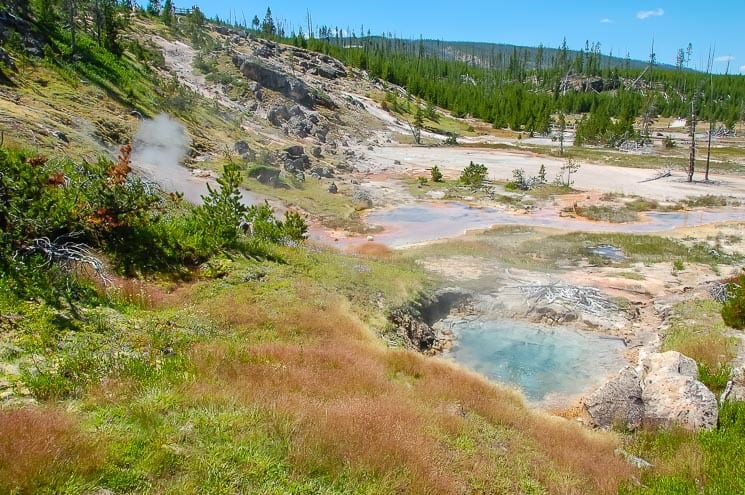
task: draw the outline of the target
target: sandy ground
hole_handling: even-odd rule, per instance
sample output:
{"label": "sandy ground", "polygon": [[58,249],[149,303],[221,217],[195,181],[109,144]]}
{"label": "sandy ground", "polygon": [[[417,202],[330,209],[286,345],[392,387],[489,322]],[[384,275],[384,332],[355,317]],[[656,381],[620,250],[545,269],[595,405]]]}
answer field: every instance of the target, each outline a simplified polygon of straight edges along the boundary
{"label": "sandy ground", "polygon": [[[546,165],[547,177],[552,178],[558,175],[561,167],[567,162],[554,158],[516,151],[449,147],[430,147],[399,145],[388,145],[362,151],[363,159],[358,160],[355,165],[358,171],[369,173],[383,172],[393,175],[428,175],[428,170],[436,164],[447,178],[457,178],[462,170],[471,162],[482,163],[487,166],[489,178],[496,180],[511,180],[513,169],[522,168],[528,176],[537,175],[541,164]],[[658,169],[633,168],[578,162],[581,168],[573,177],[575,188],[587,191],[613,192],[660,200],[680,200],[692,196],[699,196],[708,194],[730,196],[745,202],[745,176],[712,174],[710,183],[696,182],[688,183],[683,172],[674,172],[670,177],[648,181],[657,176]]]}

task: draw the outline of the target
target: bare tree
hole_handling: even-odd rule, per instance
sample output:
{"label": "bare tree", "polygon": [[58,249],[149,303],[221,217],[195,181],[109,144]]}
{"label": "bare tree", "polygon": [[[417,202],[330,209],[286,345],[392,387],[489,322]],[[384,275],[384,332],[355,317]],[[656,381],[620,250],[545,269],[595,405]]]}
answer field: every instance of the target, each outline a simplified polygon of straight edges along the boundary
{"label": "bare tree", "polygon": [[695,104],[696,96],[695,93],[691,101],[690,133],[691,139],[690,150],[689,155],[688,182],[692,182],[695,166],[695,141],[696,119],[696,113]]}
{"label": "bare tree", "polygon": [[710,98],[709,127],[706,164],[705,171],[705,181],[709,182],[710,158],[712,136],[714,132],[715,117],[714,116],[714,106],[713,83],[712,66],[714,58],[714,50],[710,50],[707,62],[707,72],[710,78]]}

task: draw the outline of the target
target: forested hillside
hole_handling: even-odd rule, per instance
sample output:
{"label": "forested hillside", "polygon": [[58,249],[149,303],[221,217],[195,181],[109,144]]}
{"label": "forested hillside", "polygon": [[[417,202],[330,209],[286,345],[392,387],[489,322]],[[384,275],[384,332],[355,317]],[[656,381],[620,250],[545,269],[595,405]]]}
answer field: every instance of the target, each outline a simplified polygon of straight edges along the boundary
{"label": "forested hillside", "polygon": [[310,36],[302,32],[286,34],[281,25],[265,18],[261,24],[254,18],[253,31],[260,35],[329,54],[351,65],[367,71],[370,75],[404,87],[414,95],[430,103],[450,110],[457,116],[469,115],[491,123],[497,128],[546,133],[559,114],[596,114],[592,127],[585,132],[587,141],[615,143],[621,136],[628,138],[635,119],[650,115],[689,118],[693,113],[700,119],[716,121],[729,128],[745,118],[745,77],[736,75],[715,75],[688,70],[692,47],[679,49],[678,66],[658,65],[653,52],[647,62],[633,61],[602,53],[600,44],[587,42],[584,48],[572,51],[565,43],[555,49],[542,47],[530,48],[499,45],[442,42],[427,40],[407,40],[381,36],[342,37],[340,29],[323,26]]}

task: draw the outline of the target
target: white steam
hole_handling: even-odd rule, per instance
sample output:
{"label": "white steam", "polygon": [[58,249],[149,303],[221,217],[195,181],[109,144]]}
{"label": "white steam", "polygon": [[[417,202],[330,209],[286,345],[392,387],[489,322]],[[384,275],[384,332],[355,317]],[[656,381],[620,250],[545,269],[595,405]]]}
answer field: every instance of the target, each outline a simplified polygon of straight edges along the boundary
{"label": "white steam", "polygon": [[164,114],[160,114],[153,119],[143,120],[135,137],[131,156],[133,166],[149,179],[156,183],[169,192],[183,192],[186,200],[197,203],[201,202],[201,195],[206,194],[206,182],[193,177],[188,169],[181,165],[182,161],[187,154],[190,142],[183,125]]}

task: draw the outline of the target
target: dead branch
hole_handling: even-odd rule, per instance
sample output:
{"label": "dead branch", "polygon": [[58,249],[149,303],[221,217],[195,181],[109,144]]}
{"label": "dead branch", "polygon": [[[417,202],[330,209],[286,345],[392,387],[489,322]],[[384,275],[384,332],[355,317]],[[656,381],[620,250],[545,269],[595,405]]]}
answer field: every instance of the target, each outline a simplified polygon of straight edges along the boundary
{"label": "dead branch", "polygon": [[52,241],[46,237],[34,239],[29,246],[24,249],[28,253],[35,253],[43,255],[46,259],[46,264],[51,264],[55,263],[61,266],[70,273],[81,265],[86,265],[90,267],[106,287],[113,285],[110,279],[105,272],[105,267],[102,261],[94,255],[90,247],[83,243],[72,242],[65,240],[80,234],[70,234],[61,236]]}
{"label": "dead branch", "polygon": [[670,168],[668,168],[658,172],[656,176],[652,178],[639,181],[641,183],[648,182],[660,179],[665,177],[669,177],[673,174]]}
{"label": "dead branch", "polygon": [[740,289],[740,285],[735,283],[716,283],[709,289],[709,293],[712,297],[712,298],[718,302],[723,303],[732,298],[737,290]]}

